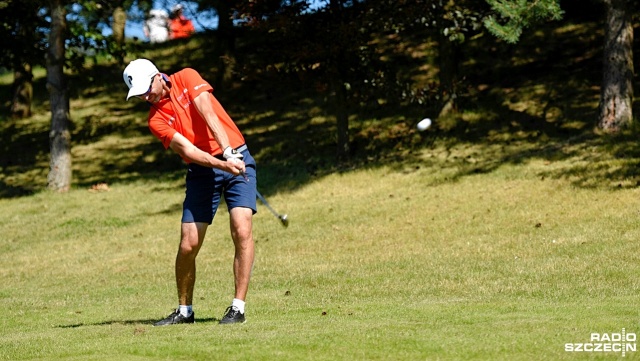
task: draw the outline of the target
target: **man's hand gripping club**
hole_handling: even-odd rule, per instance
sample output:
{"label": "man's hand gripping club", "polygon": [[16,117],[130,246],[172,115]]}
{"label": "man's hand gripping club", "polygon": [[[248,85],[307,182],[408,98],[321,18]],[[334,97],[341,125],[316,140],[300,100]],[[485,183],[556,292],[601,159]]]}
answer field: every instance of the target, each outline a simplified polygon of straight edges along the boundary
{"label": "man's hand gripping club", "polygon": [[[229,162],[233,163],[236,168],[246,181],[248,181],[248,177],[246,175],[244,170],[243,155],[239,153],[234,149],[229,146],[228,146],[224,149],[223,153],[223,157]],[[242,168],[238,168],[238,163],[242,163]]]}

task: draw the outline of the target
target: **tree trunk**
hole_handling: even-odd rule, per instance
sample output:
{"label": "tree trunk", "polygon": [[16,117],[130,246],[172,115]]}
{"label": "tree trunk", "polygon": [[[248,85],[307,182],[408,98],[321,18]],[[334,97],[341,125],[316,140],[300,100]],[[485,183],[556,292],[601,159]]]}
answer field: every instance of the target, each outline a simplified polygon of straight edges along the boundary
{"label": "tree trunk", "polygon": [[227,48],[230,50],[234,50],[235,46],[235,30],[233,22],[232,15],[234,10],[227,1],[218,1],[216,4],[216,11],[218,14],[219,21],[218,24],[218,30],[222,36],[230,36],[230,38],[225,38],[219,39],[225,44],[225,48]]}
{"label": "tree trunk", "polygon": [[348,101],[345,86],[340,77],[338,76],[333,82],[333,87],[335,92],[334,99],[335,102],[334,109],[336,119],[337,131],[337,151],[336,155],[339,162],[345,162],[349,160],[350,156],[350,148],[349,125],[348,112],[347,107]]}
{"label": "tree trunk", "polygon": [[33,84],[32,82],[33,76],[30,64],[25,63],[20,68],[16,68],[14,72],[14,93],[11,106],[11,111],[12,117],[20,119],[26,118],[31,116],[31,107],[33,96]]}
{"label": "tree trunk", "polygon": [[[342,163],[349,160],[351,151],[349,131],[348,96],[345,86],[347,79],[343,72],[344,64],[346,64],[345,57],[345,49],[341,46],[337,46],[331,52],[331,82],[334,93],[334,110],[336,119],[337,131],[337,148],[336,152],[337,160]],[[335,24],[343,23],[342,12],[344,0],[330,0],[329,6]],[[341,27],[338,24],[337,29]]]}
{"label": "tree trunk", "polygon": [[116,6],[113,12],[113,18],[112,29],[114,41],[117,47],[117,50],[115,56],[119,64],[123,66],[124,60],[125,27],[127,16],[125,10],[121,5]]}
{"label": "tree trunk", "polygon": [[21,119],[30,117],[33,97],[33,80],[32,65],[30,62],[34,53],[27,48],[24,44],[30,42],[26,39],[34,39],[37,24],[33,19],[32,15],[37,12],[37,8],[23,3],[19,3],[23,5],[13,4],[10,11],[24,12],[25,18],[17,17],[17,21],[14,25],[18,41],[21,46],[14,50],[9,51],[14,54],[12,61],[12,67],[14,71],[13,95],[10,112],[13,118]]}
{"label": "tree trunk", "polygon": [[218,69],[215,81],[216,87],[224,87],[231,81],[236,62],[235,53],[235,45],[236,37],[235,30],[232,18],[232,14],[233,10],[227,1],[218,1],[215,8],[218,15],[219,20],[217,33],[219,48]]}
{"label": "tree trunk", "polygon": [[441,110],[438,116],[439,118],[457,112],[457,86],[459,74],[459,45],[451,41],[441,33],[439,39],[439,52],[438,56],[439,66],[439,74],[441,102]]}
{"label": "tree trunk", "polygon": [[59,0],[50,0],[51,14],[51,26],[49,38],[49,47],[47,55],[47,85],[50,95],[51,116],[50,145],[50,168],[48,176],[48,189],[63,192],[70,189],[72,175],[70,145],[70,133],[68,128],[69,118],[69,102],[64,71],[65,52],[66,14],[63,2]]}
{"label": "tree trunk", "polygon": [[[457,112],[457,105],[456,101],[457,97],[457,85],[459,77],[459,59],[460,47],[458,43],[449,39],[444,33],[441,26],[439,33],[438,40],[439,53],[438,55],[441,104],[441,110],[438,117],[444,117],[450,114]],[[453,1],[449,0],[442,7],[440,17],[444,19],[444,15],[452,9],[455,5]]]}
{"label": "tree trunk", "polygon": [[607,8],[603,65],[603,83],[601,89],[600,109],[598,127],[609,133],[615,133],[630,125],[632,121],[633,81],[634,72],[633,61],[633,36],[632,15],[628,8],[629,4],[627,0],[606,0],[605,3]]}

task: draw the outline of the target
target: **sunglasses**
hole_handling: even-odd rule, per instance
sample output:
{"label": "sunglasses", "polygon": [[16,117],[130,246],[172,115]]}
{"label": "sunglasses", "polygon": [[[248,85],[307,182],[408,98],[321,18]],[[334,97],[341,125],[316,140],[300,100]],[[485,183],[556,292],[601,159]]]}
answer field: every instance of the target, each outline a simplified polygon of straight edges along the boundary
{"label": "sunglasses", "polygon": [[149,95],[150,91],[152,90],[152,86],[156,77],[157,76],[153,76],[151,79],[150,85],[147,91],[139,96],[139,97],[143,98]]}

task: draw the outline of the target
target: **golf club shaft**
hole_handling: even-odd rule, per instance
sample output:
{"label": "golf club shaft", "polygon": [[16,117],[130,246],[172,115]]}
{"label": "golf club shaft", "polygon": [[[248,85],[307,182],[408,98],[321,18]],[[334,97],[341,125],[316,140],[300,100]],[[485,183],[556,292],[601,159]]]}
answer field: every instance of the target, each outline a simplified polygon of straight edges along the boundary
{"label": "golf club shaft", "polygon": [[256,193],[258,197],[265,206],[270,210],[273,215],[280,219],[281,217],[269,204],[266,200],[257,189],[256,192]]}

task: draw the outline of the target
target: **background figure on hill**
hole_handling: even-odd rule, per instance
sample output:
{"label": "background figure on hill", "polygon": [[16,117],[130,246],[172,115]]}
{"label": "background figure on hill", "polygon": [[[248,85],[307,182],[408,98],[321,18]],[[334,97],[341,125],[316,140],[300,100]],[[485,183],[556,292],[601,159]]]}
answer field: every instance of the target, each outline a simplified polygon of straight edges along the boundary
{"label": "background figure on hill", "polygon": [[170,26],[170,35],[171,39],[177,39],[190,37],[195,32],[195,28],[191,20],[185,17],[183,13],[184,8],[182,4],[177,4],[172,8]]}
{"label": "background figure on hill", "polygon": [[168,13],[164,10],[158,9],[154,9],[149,11],[149,18],[145,21],[143,29],[145,35],[151,43],[160,43],[169,40],[169,18]]}

